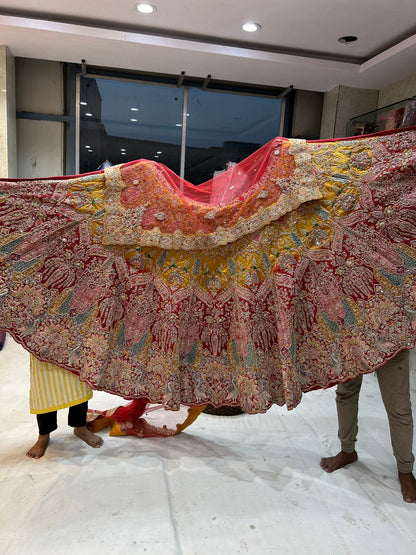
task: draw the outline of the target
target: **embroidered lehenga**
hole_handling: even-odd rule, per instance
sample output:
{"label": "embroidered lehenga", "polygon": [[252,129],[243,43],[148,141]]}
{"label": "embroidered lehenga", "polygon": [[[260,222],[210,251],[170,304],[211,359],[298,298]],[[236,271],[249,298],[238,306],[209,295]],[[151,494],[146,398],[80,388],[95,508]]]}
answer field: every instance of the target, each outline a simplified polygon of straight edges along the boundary
{"label": "embroidered lehenga", "polygon": [[378,368],[402,350],[414,347],[416,318],[416,129],[411,129],[365,137],[327,141],[303,141],[277,138],[220,176],[196,188],[156,162],[141,160],[83,176],[0,182],[0,328],[10,331],[15,339],[39,359],[49,361],[78,374],[91,388],[111,392],[129,399],[143,399],[177,411],[181,405],[241,406],[246,413],[264,412],[274,403],[294,408],[305,391],[327,387]]}

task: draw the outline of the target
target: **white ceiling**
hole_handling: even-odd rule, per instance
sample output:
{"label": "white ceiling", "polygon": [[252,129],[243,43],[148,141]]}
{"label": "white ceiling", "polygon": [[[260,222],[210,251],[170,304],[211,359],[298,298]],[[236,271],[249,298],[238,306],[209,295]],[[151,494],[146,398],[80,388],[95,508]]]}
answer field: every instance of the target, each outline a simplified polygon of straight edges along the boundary
{"label": "white ceiling", "polygon": [[[15,56],[29,57],[79,63],[83,58],[90,65],[178,75],[183,71],[189,76],[203,78],[209,74],[214,79],[281,87],[292,85],[296,88],[321,91],[329,90],[338,84],[378,89],[416,73],[416,0],[150,0],[157,8],[156,13],[146,16],[138,13],[133,0],[19,0],[6,2],[0,1],[0,44],[6,44]],[[259,32],[251,34],[242,31],[240,25],[246,21],[253,21],[262,25]],[[357,35],[358,41],[348,45],[339,43],[338,38],[345,35]]]}

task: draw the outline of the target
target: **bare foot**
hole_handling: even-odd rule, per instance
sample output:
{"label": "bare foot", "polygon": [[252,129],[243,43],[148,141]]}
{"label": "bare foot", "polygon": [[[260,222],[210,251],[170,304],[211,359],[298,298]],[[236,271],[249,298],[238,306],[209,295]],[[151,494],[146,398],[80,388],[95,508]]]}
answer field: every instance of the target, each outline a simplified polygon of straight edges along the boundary
{"label": "bare foot", "polygon": [[103,439],[99,436],[90,431],[86,426],[80,427],[74,427],[74,434],[90,446],[94,448],[100,448],[103,444]]}
{"label": "bare foot", "polygon": [[398,475],[401,486],[401,491],[403,496],[403,500],[408,503],[416,503],[416,480],[414,476],[411,472],[409,473],[398,472]]}
{"label": "bare foot", "polygon": [[355,450],[351,453],[347,453],[341,450],[336,456],[331,457],[321,458],[320,465],[322,469],[329,473],[344,467],[349,464],[354,463],[359,458]]}
{"label": "bare foot", "polygon": [[49,434],[45,434],[47,435],[39,435],[37,441],[32,447],[26,454],[29,458],[39,459],[43,456],[46,450],[49,443]]}

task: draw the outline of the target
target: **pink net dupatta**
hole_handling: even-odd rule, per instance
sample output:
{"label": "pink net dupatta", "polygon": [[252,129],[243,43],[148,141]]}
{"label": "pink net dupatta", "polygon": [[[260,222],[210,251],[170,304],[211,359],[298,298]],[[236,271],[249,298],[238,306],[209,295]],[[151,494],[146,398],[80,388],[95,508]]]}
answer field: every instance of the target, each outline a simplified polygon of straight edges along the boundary
{"label": "pink net dupatta", "polygon": [[[416,129],[328,141],[307,141],[277,138],[228,171],[198,187],[184,181],[160,164],[143,159],[88,175],[35,180],[5,180],[0,182],[0,326],[36,356],[76,373],[94,389],[108,391],[135,402],[136,420],[144,419],[141,409],[147,402],[171,410],[203,405],[239,407],[246,413],[264,412],[274,403],[294,408],[306,391],[329,386],[375,370],[402,350],[414,347],[416,316]],[[166,426],[175,431],[177,422]]]}

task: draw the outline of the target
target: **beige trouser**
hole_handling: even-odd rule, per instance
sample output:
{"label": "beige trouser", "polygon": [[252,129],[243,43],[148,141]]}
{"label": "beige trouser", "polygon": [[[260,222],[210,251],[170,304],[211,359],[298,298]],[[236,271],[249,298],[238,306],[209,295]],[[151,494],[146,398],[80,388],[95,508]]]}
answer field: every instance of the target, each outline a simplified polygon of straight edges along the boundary
{"label": "beige trouser", "polygon": [[[388,416],[393,453],[397,462],[398,471],[407,473],[413,471],[414,456],[412,451],[413,435],[413,422],[409,386],[409,352],[407,350],[401,352],[394,358],[376,371],[383,402]],[[336,392],[339,431],[338,436],[341,442],[341,447],[344,452],[350,453],[354,451],[358,430],[358,402],[362,379],[361,375],[347,382],[338,384]]]}

